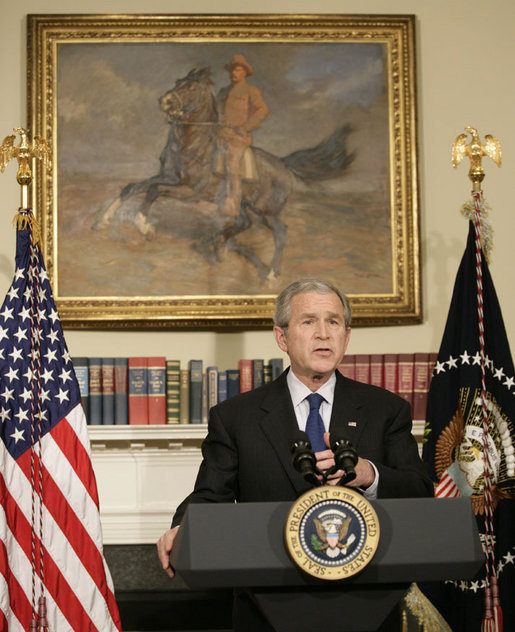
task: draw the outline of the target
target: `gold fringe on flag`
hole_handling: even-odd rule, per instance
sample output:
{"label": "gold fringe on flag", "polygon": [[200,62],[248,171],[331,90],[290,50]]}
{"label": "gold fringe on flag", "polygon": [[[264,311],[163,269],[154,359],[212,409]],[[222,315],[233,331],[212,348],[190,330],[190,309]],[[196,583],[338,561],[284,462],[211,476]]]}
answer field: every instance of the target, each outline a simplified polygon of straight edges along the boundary
{"label": "gold fringe on flag", "polygon": [[[491,208],[485,200],[481,196],[480,209],[481,211],[479,221],[480,237],[482,250],[488,264],[491,264],[490,256],[493,249],[493,237],[494,231],[489,218],[488,215]],[[467,220],[474,221],[476,214],[474,200],[469,200],[461,206],[461,213]]]}
{"label": "gold fringe on flag", "polygon": [[13,218],[13,225],[18,231],[31,227],[32,243],[41,245],[41,232],[39,224],[31,209],[20,209]]}
{"label": "gold fringe on flag", "polygon": [[450,627],[442,616],[425,595],[421,592],[416,583],[413,583],[410,588],[404,599],[403,605],[404,609],[416,619],[419,629],[425,632],[452,632]]}

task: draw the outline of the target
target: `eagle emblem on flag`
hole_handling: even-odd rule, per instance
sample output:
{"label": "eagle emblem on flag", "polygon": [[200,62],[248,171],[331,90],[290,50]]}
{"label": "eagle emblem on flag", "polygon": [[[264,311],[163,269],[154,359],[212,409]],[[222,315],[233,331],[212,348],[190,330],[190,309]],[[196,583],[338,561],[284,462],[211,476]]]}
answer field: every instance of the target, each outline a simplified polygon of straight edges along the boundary
{"label": "eagle emblem on flag", "polygon": [[[483,422],[482,400],[479,389],[460,388],[460,406],[450,422],[441,432],[436,444],[435,455],[435,472],[439,481],[436,488],[436,495],[445,497],[470,496],[475,514],[484,514],[484,457],[482,444]],[[510,496],[505,490],[507,482],[515,477],[515,450],[511,440],[514,433],[513,424],[503,411],[493,395],[488,392],[486,406],[490,431],[488,438],[489,451],[494,469],[493,500],[495,508],[500,500]]]}

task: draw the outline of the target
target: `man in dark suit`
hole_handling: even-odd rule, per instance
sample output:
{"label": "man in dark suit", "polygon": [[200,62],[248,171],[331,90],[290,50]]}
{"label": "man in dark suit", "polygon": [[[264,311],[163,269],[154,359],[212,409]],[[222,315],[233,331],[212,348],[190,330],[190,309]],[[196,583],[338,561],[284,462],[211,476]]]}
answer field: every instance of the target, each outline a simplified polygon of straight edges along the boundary
{"label": "man in dark suit", "polygon": [[[346,379],[336,370],[346,351],[350,336],[351,310],[347,297],[331,284],[314,279],[305,279],[291,284],[278,296],[274,318],[274,335],[279,348],[290,356],[290,368],[272,383],[224,401],[210,410],[208,434],[202,446],[203,458],[193,492],[178,507],[171,528],[163,534],[157,544],[159,557],[165,571],[173,577],[168,556],[187,505],[194,502],[249,502],[294,500],[310,486],[292,465],[290,447],[296,431],[305,430],[310,407],[306,397],[315,392],[323,398],[319,409],[323,435],[322,447],[314,447],[318,468],[323,472],[334,466],[334,455],[328,447],[330,435],[346,437],[357,450],[356,478],[347,485],[358,488],[367,498],[420,497],[433,495],[433,485],[419,456],[416,442],[411,433],[412,422],[409,404],[404,399],[383,389]],[[248,617],[235,622],[235,629],[271,629],[265,625],[251,627]],[[328,485],[340,482],[342,471],[329,476]]]}

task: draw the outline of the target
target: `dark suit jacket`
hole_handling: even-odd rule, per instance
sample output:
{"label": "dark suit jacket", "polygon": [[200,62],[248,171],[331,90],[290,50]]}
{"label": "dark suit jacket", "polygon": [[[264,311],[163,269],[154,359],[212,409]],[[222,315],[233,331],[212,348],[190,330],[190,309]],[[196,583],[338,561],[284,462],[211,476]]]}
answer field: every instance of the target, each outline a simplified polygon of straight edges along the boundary
{"label": "dark suit jacket", "polygon": [[[290,451],[290,447],[298,427],[287,384],[285,371],[280,377],[258,389],[230,398],[211,409],[207,436],[202,446],[203,458],[193,492],[179,505],[173,520],[173,526],[180,524],[188,502],[249,502],[294,500],[311,487],[293,467]],[[403,398],[382,389],[345,378],[337,370],[337,376],[330,429],[333,436],[345,436],[351,441],[360,456],[373,462],[379,473],[378,498],[433,496],[433,485],[419,456],[416,442],[411,433],[412,424],[409,404]]]}

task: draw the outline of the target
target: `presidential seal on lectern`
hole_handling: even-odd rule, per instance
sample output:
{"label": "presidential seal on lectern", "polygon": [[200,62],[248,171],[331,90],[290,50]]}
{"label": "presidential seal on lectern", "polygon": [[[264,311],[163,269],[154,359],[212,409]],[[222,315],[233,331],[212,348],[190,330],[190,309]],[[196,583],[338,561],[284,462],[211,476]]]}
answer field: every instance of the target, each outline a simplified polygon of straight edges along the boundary
{"label": "presidential seal on lectern", "polygon": [[362,570],[371,561],[378,547],[380,531],[377,515],[370,502],[358,492],[352,489],[338,486],[325,485],[306,492],[297,499],[289,511],[285,525],[285,543],[290,556],[300,569],[315,577],[326,580],[339,580],[351,577]]}

